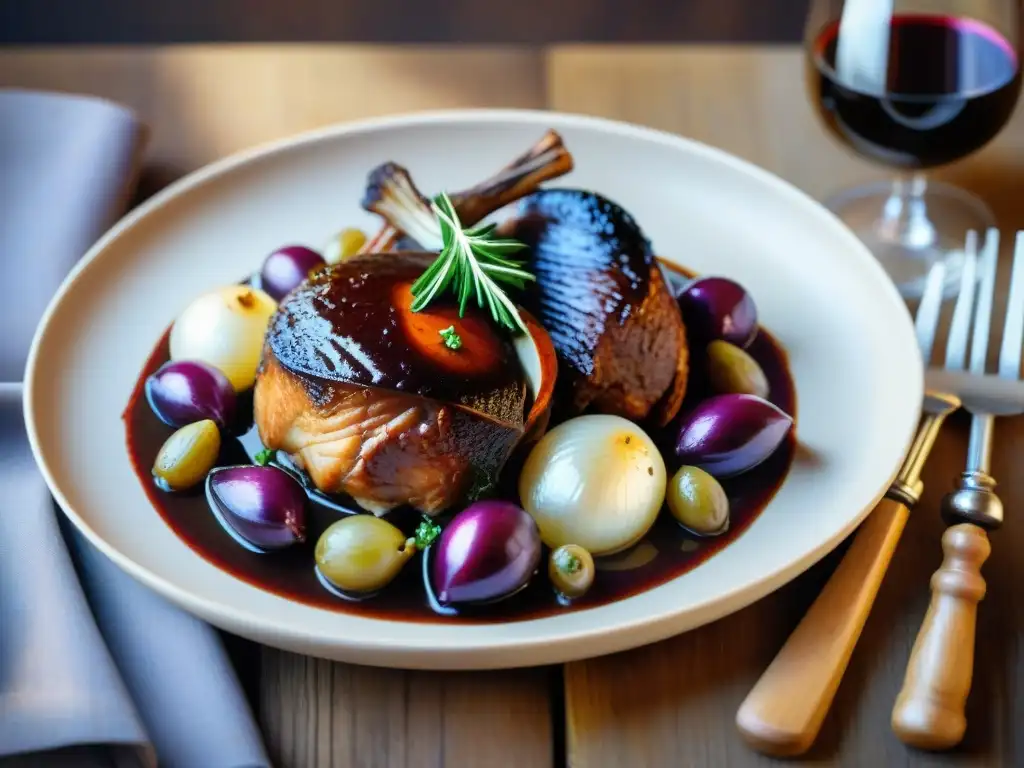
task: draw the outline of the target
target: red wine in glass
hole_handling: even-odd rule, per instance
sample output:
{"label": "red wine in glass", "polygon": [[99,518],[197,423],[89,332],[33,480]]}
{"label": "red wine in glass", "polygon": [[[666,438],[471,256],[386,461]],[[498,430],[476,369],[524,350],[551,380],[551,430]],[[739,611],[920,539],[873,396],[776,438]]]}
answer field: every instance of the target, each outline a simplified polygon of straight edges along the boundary
{"label": "red wine in glass", "polygon": [[961,159],[984,147],[1003,129],[1015,109],[1021,88],[1021,0],[811,0],[805,36],[807,82],[813,103],[829,132],[862,157],[898,171],[895,181],[866,185],[836,193],[823,202],[863,240],[907,298],[919,295],[929,273],[941,266],[946,292],[955,293],[964,261],[964,242],[968,231],[984,232],[995,225],[994,215],[982,199],[961,189],[928,180],[923,172]]}
{"label": "red wine in glass", "polygon": [[971,19],[951,16],[906,14],[891,18],[884,92],[861,92],[844,84],[835,67],[840,28],[838,20],[826,26],[812,46],[811,55],[820,114],[831,130],[859,153],[890,165],[905,168],[926,168],[946,164],[979,150],[998,133],[1014,110],[1020,88],[1020,65],[1015,48],[998,30]]}

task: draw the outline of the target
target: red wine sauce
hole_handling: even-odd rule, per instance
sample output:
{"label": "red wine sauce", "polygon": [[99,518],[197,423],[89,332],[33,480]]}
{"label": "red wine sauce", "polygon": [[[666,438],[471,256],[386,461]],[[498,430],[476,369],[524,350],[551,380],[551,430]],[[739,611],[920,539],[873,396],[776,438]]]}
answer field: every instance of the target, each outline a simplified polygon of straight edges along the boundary
{"label": "red wine sauce", "polygon": [[[422,580],[421,554],[405,566],[400,576],[377,595],[358,602],[342,599],[324,589],[314,573],[313,547],[323,530],[342,515],[359,509],[349,500],[325,497],[307,485],[310,496],[306,543],[277,553],[257,554],[242,547],[222,529],[208,508],[202,486],[190,492],[171,494],[160,490],[153,481],[150,469],[161,446],[173,431],[153,414],[144,395],[144,380],[169,358],[166,334],[157,344],[143,370],[124,414],[128,450],[136,473],[159,516],[197,554],[238,579],[285,598],[329,610],[404,621],[473,622],[524,620],[593,607],[629,597],[682,575],[727,546],[745,531],[774,495],[789,470],[796,444],[790,438],[766,462],[744,475],[723,482],[731,502],[731,525],[727,533],[714,538],[700,538],[683,531],[665,510],[642,543],[627,552],[600,560],[594,585],[584,598],[567,606],[558,601],[542,567],[527,589],[504,601],[451,616],[440,616],[430,608]],[[770,399],[785,411],[796,416],[795,392],[783,349],[763,328],[748,351],[763,368],[771,384]],[[237,425],[234,437],[225,436],[217,466],[252,463],[252,458],[262,447],[251,423],[251,401],[244,398],[239,410],[250,419]],[[515,480],[525,455],[515,454],[502,473],[503,495],[515,501]],[[413,531],[419,518],[408,509],[390,512],[387,518],[407,532]],[[690,403],[701,396],[699,371],[695,374]],[[672,435],[651,433],[660,444],[670,444]],[[672,275],[674,283],[687,279],[682,272]],[[666,452],[666,463],[671,473],[675,463]]]}

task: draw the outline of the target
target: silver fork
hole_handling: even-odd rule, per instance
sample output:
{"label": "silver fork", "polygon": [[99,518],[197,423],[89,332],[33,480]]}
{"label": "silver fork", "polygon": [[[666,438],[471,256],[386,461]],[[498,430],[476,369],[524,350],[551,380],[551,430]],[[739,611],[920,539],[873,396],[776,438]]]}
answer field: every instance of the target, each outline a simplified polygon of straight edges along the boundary
{"label": "silver fork", "polygon": [[[904,681],[892,713],[892,728],[906,744],[925,749],[947,749],[961,742],[966,726],[965,705],[972,680],[977,603],[983,598],[987,587],[980,571],[991,550],[986,532],[999,528],[1003,519],[1003,508],[989,470],[995,416],[1024,414],[1024,407],[1009,408],[980,399],[964,399],[963,406],[972,414],[966,471],[962,473],[957,490],[944,496],[941,513],[949,526],[942,538],[944,561],[931,580],[931,602],[913,648]],[[999,246],[998,232],[990,229],[979,261],[976,233],[969,233],[964,273],[947,344],[946,368],[965,370],[970,341],[969,373],[984,376],[988,351]],[[1024,336],[1024,232],[1017,234],[998,369],[999,376],[1015,380],[1020,377]]]}

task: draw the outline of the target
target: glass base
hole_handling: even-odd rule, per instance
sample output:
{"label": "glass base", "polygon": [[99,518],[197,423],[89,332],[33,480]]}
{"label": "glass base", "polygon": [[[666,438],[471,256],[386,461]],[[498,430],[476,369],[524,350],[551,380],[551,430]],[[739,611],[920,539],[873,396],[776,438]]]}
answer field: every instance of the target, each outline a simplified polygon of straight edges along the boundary
{"label": "glass base", "polygon": [[885,269],[903,296],[908,299],[920,298],[930,268],[939,261],[946,265],[944,291],[946,297],[954,296],[958,289],[963,262],[966,233],[974,229],[983,242],[987,228],[996,226],[994,215],[983,201],[969,192],[953,186],[916,180],[891,183],[880,182],[846,190],[824,202],[865,244]]}

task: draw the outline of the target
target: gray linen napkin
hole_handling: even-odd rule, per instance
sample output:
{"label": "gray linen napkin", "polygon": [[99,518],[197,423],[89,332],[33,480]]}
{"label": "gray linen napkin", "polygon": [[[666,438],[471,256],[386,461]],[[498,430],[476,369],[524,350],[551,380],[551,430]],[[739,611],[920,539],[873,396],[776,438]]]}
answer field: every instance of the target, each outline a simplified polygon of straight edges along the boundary
{"label": "gray linen napkin", "polygon": [[0,754],[47,751],[76,744],[137,745],[137,764],[153,764],[151,750],[146,749],[147,737],[115,665],[96,626],[60,534],[49,491],[36,468],[24,431],[20,385],[0,384],[0,602]]}
{"label": "gray linen napkin", "polygon": [[[62,537],[49,493],[33,462],[24,433],[20,382],[33,330],[51,296],[71,266],[120,212],[132,183],[145,130],[129,111],[96,99],[0,89],[0,255],[5,299],[0,302],[0,535],[0,766],[159,765],[171,768],[260,768],[270,765],[251,714],[216,632],[131,579],[72,530]],[[82,751],[81,745],[99,745],[104,751]]]}

